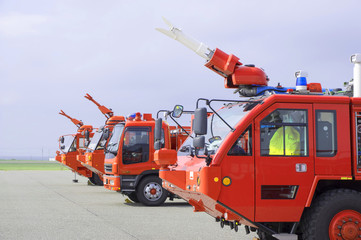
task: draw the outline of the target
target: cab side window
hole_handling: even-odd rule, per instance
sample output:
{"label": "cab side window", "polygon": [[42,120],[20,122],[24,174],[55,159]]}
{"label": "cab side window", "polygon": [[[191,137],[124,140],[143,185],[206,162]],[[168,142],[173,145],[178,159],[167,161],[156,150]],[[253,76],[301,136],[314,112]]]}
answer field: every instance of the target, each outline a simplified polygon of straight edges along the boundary
{"label": "cab side window", "polygon": [[68,152],[73,152],[77,151],[77,138],[74,138],[74,139],[70,147]]}
{"label": "cab side window", "polygon": [[89,144],[88,140],[84,137],[80,137],[82,138],[79,138],[79,148],[82,149],[86,149],[86,148]]}
{"label": "cab side window", "polygon": [[316,110],[316,157],[331,157],[336,155],[337,151],[337,145],[336,122],[336,112],[332,110]]}
{"label": "cab side window", "polygon": [[308,145],[307,122],[307,110],[281,109],[277,109],[264,118],[261,122],[260,126],[261,156],[308,156]]}
{"label": "cab side window", "polygon": [[123,163],[124,164],[131,164],[143,162],[147,162],[149,159],[149,135],[150,129],[146,128],[138,128],[140,129],[133,128],[129,128],[125,130],[122,149]]}
{"label": "cab side window", "polygon": [[240,136],[233,145],[231,149],[229,151],[227,155],[232,156],[252,156],[252,137],[251,126],[249,126]]}

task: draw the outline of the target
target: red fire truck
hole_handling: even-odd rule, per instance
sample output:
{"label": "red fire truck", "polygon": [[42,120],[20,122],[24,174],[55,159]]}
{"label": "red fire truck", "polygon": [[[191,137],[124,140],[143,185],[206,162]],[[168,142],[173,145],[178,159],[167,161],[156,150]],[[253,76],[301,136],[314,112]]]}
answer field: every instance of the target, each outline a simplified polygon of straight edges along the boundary
{"label": "red fire truck", "polygon": [[[81,154],[87,147],[90,141],[94,134],[93,132],[93,127],[90,125],[84,125],[82,121],[72,118],[61,110],[59,114],[64,116],[70,119],[78,128],[77,133],[73,134],[64,135],[59,138],[59,145],[60,151],[57,151],[56,154],[55,159],[63,164],[69,168],[75,173],[88,178],[91,179],[93,175],[91,171],[82,165],[77,159],[77,155]],[[77,182],[76,178],[72,181]]]}
{"label": "red fire truck", "polygon": [[[206,108],[196,108],[193,126],[194,138],[188,138],[178,152],[165,148],[158,149],[154,155],[155,161],[162,167],[159,175],[163,180],[163,187],[188,201],[196,212],[205,212],[212,216],[223,226],[228,225],[237,231],[241,224],[245,225],[246,232],[257,231],[260,239],[313,239],[350,240],[361,239],[361,70],[361,55],[352,55],[354,65],[353,96],[348,92],[333,91],[334,95],[324,94],[319,84],[307,84],[305,75],[301,71],[297,75],[297,86],[284,94],[275,94],[277,89],[267,88],[268,79],[263,70],[252,65],[242,65],[234,55],[226,54],[218,49],[211,50],[203,44],[193,45],[196,41],[187,37],[179,29],[172,27],[166,34],[194,49],[207,60],[206,66],[223,76],[226,88],[235,88],[246,99],[236,100],[199,99],[197,106],[202,102],[215,113],[207,121]],[[217,111],[214,111],[214,104],[220,101],[229,103]]]}
{"label": "red fire truck", "polygon": [[94,103],[107,119],[104,126],[99,127],[95,132],[93,137],[87,148],[83,154],[77,155],[77,160],[81,162],[82,165],[92,171],[93,173],[91,178],[89,179],[93,185],[103,186],[104,164],[104,160],[105,156],[104,152],[107,142],[107,137],[112,130],[115,125],[126,120],[123,116],[115,116],[112,110],[105,107],[97,102],[88,94],[86,94],[85,97],[86,98]]}
{"label": "red fire truck", "polygon": [[[166,199],[169,193],[162,188],[161,181],[158,176],[159,172],[159,166],[153,161],[154,151],[154,133],[155,122],[151,114],[143,114],[137,113],[128,117],[125,123],[120,123],[115,125],[106,149],[105,154],[104,168],[105,172],[104,179],[104,187],[110,190],[117,191],[128,196],[132,201],[141,203],[150,206],[161,205]],[[160,146],[171,149],[175,149],[183,143],[188,134],[175,127],[170,127],[167,123],[163,122],[161,129]]]}

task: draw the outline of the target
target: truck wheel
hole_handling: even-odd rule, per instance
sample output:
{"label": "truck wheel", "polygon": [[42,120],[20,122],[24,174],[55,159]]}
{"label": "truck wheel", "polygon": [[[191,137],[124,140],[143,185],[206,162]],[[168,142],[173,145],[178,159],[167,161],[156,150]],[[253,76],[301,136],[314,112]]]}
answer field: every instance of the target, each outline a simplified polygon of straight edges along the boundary
{"label": "truck wheel", "polygon": [[136,203],[139,203],[139,200],[138,200],[136,192],[131,192],[133,193],[130,193],[127,197],[131,200]]}
{"label": "truck wheel", "polygon": [[321,239],[339,240],[343,239],[348,240],[361,239],[361,193],[350,189],[336,189],[324,193],[317,198],[312,206],[305,213],[301,223],[301,228],[303,236],[302,240]]}
{"label": "truck wheel", "polygon": [[162,182],[160,178],[156,176],[149,176],[142,179],[137,188],[137,197],[139,201],[145,205],[150,206],[157,206],[163,204],[166,199],[168,195],[168,192],[164,189],[162,187]]}
{"label": "truck wheel", "polygon": [[92,172],[92,177],[88,178],[91,183],[98,186],[103,186],[103,180],[97,175],[99,174],[93,173]]}

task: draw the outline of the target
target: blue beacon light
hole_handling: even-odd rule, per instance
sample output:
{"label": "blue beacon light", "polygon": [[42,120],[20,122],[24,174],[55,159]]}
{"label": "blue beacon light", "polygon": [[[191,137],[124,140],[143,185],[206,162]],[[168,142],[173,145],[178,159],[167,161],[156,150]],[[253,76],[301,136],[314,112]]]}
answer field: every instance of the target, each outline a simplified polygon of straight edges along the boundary
{"label": "blue beacon light", "polygon": [[296,91],[306,91],[307,89],[307,79],[308,75],[307,72],[303,71],[298,71],[295,73],[296,79]]}

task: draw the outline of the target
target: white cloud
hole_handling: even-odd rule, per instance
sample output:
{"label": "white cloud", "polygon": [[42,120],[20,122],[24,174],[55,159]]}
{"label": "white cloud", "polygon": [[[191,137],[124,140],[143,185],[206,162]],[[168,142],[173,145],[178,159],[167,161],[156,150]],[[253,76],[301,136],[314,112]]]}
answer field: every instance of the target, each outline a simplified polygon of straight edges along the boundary
{"label": "white cloud", "polygon": [[48,17],[41,15],[28,14],[16,13],[9,13],[8,15],[0,17],[0,34],[9,37],[16,37],[20,36],[37,34],[39,31],[39,26],[46,22],[48,18]]}

